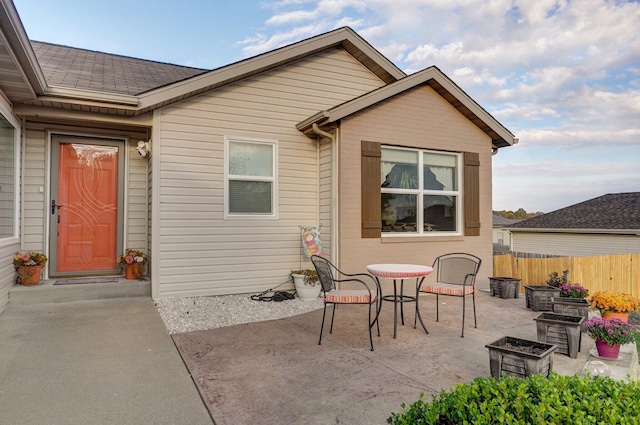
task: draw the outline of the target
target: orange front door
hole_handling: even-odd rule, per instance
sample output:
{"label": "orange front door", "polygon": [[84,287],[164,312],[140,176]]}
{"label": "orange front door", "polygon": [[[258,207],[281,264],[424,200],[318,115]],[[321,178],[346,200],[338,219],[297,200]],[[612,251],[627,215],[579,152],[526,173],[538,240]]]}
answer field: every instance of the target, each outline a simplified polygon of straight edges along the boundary
{"label": "orange front door", "polygon": [[56,261],[54,273],[66,273],[99,271],[108,272],[116,269],[116,254],[118,226],[118,154],[119,146],[97,145],[60,141],[53,149],[58,149],[57,178],[57,194],[52,192],[51,213],[54,219],[53,224],[57,230],[53,235],[57,240],[55,257]]}

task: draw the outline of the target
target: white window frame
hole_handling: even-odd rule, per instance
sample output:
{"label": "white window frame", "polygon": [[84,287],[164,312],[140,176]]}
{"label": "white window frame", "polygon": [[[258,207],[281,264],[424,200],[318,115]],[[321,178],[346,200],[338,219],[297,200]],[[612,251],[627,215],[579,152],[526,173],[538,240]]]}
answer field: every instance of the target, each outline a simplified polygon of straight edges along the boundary
{"label": "white window frame", "polygon": [[9,236],[0,237],[0,247],[10,245],[19,242],[20,210],[20,189],[21,151],[20,147],[21,135],[21,128],[20,124],[11,113],[10,106],[4,102],[4,99],[0,99],[0,113],[3,117],[14,129],[14,177],[14,193],[13,216],[13,235]]}
{"label": "white window frame", "polygon": [[[224,136],[224,216],[225,220],[271,220],[278,219],[278,140],[273,140],[244,137]],[[229,180],[243,180],[264,181],[272,183],[272,212],[269,214],[249,213],[233,213],[229,212]],[[272,146],[272,159],[273,173],[272,177],[244,176],[229,175],[230,146],[234,142],[260,144]]]}
{"label": "white window frame", "polygon": [[[417,227],[416,232],[381,232],[382,237],[426,237],[461,236],[464,234],[463,223],[463,214],[464,210],[463,199],[463,154],[459,152],[440,151],[415,148],[403,148],[395,146],[382,145],[382,152],[386,149],[393,150],[402,150],[417,153],[418,159],[417,167],[418,173],[418,189],[401,189],[381,188],[381,195],[384,193],[391,193],[413,195],[417,195],[416,216],[416,223]],[[441,190],[423,189],[424,185],[423,179],[425,174],[422,172],[424,165],[424,153],[439,155],[456,156],[456,168],[457,190]],[[456,231],[424,231],[424,195],[456,196]],[[385,159],[381,158],[381,164]]]}

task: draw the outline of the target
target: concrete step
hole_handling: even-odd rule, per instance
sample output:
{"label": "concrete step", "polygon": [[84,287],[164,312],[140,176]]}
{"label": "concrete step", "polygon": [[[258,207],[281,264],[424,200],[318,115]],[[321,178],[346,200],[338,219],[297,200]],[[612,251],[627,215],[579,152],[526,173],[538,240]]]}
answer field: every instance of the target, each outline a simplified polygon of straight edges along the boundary
{"label": "concrete step", "polygon": [[55,279],[43,280],[40,284],[31,286],[25,286],[17,284],[9,291],[9,302],[14,305],[28,305],[46,303],[56,303],[89,300],[96,300],[118,298],[141,297],[151,297],[151,286],[150,281],[130,280],[120,278],[117,282],[85,283],[58,285],[54,285]]}

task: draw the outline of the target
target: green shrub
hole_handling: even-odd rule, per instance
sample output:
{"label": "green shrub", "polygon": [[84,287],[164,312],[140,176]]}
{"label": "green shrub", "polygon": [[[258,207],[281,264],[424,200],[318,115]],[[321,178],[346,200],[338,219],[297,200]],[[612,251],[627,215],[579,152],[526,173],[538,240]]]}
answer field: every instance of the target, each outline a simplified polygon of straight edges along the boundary
{"label": "green shrub", "polygon": [[392,413],[387,422],[393,425],[443,425],[466,424],[482,425],[491,424],[570,424],[575,425],[598,424],[611,424],[630,425],[640,423],[640,383],[636,381],[629,382],[599,377],[591,379],[574,375],[566,376],[551,373],[548,379],[539,374],[523,379],[504,376],[499,382],[492,378],[483,377],[474,379],[471,383],[459,384],[449,391],[443,391],[430,402],[424,401],[424,394],[421,394],[419,400],[408,407],[402,403],[403,413]]}

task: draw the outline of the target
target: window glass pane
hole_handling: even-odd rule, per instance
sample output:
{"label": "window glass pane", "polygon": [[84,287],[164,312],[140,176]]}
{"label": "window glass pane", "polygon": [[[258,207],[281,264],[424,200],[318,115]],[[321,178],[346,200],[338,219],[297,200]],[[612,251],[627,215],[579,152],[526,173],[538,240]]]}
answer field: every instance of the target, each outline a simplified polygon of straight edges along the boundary
{"label": "window glass pane", "polygon": [[234,141],[229,144],[229,175],[273,177],[273,145],[269,144],[260,143],[240,142]]}
{"label": "window glass pane", "polygon": [[229,213],[243,213],[272,214],[272,188],[273,186],[271,182],[229,180]]}
{"label": "window glass pane", "polygon": [[456,231],[456,210],[457,196],[425,195],[423,199],[424,215],[424,231]]}
{"label": "window glass pane", "polygon": [[387,149],[383,148],[381,162],[381,179],[382,177],[381,187],[385,188],[408,189],[418,189],[418,179],[417,170],[418,156],[416,151],[411,151],[392,149]]}
{"label": "window glass pane", "polygon": [[417,232],[416,212],[417,208],[417,195],[382,193],[382,232]]}
{"label": "window glass pane", "polygon": [[456,167],[456,161],[457,157],[453,155],[431,153],[426,151],[423,155],[424,171],[424,190],[440,190],[453,191],[457,190]]}
{"label": "window glass pane", "polygon": [[10,237],[14,236],[14,217],[15,195],[15,170],[14,166],[15,162],[15,128],[0,114],[0,238]]}

